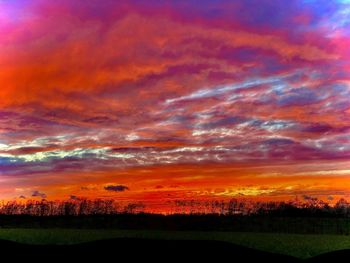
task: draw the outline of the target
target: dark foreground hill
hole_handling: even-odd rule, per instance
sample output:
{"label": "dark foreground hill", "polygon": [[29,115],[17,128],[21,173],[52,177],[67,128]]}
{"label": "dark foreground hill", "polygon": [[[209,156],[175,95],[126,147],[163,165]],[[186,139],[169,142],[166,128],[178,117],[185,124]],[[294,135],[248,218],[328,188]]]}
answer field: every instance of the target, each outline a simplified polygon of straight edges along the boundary
{"label": "dark foreground hill", "polygon": [[299,260],[289,256],[275,254],[256,250],[224,242],[214,241],[181,241],[159,240],[133,239],[112,239],[108,240],[96,241],[83,244],[73,245],[28,245],[7,241],[0,241],[0,253],[3,258],[8,256],[15,261],[20,260],[48,261],[55,260],[64,261],[68,260],[91,261],[91,260],[101,262],[107,260],[110,262],[118,262],[126,260],[140,260],[154,262],[185,261],[190,259],[196,262],[203,260],[209,260],[213,262],[220,262],[217,260],[223,260],[231,262],[302,262]]}
{"label": "dark foreground hill", "polygon": [[326,253],[312,258],[307,260],[308,263],[327,262],[348,262],[350,258],[350,249],[348,250],[343,250]]}
{"label": "dark foreground hill", "polygon": [[101,262],[105,261],[120,262],[127,260],[140,260],[154,262],[168,262],[192,260],[196,262],[203,260],[206,262],[218,262],[222,261],[229,262],[270,262],[297,263],[303,262],[307,263],[326,262],[339,262],[350,258],[350,250],[335,251],[304,260],[289,256],[271,253],[219,241],[200,241],[178,240],[155,240],[145,239],[119,238],[115,239],[103,240],[74,245],[31,245],[8,241],[0,241],[0,249],[1,257],[10,259],[15,261],[32,260],[38,262],[46,262],[54,260],[58,262],[75,260],[92,262],[93,261]]}

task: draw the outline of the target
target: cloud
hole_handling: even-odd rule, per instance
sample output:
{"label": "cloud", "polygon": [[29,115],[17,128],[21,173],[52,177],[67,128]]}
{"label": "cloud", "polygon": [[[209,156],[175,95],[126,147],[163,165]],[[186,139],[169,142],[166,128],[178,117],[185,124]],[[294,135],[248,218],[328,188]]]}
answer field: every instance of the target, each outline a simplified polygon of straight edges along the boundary
{"label": "cloud", "polygon": [[302,198],[305,200],[310,201],[314,201],[318,200],[318,198],[307,195],[303,195]]}
{"label": "cloud", "polygon": [[44,193],[40,192],[36,190],[34,192],[33,190],[32,197],[38,197],[45,198],[48,196]]}
{"label": "cloud", "polygon": [[331,201],[335,199],[334,198],[333,196],[329,196],[328,195],[327,200]]}
{"label": "cloud", "polygon": [[[132,1],[128,2],[91,0],[78,5],[75,1],[11,1],[1,6],[0,25],[0,69],[0,198],[18,196],[17,188],[35,189],[43,184],[46,193],[67,197],[66,187],[77,190],[72,195],[80,196],[82,190],[87,196],[104,195],[106,190],[118,192],[118,187],[105,189],[100,187],[111,181],[111,175],[120,176],[128,186],[150,171],[149,180],[167,178],[168,182],[153,182],[145,189],[154,189],[155,185],[185,185],[181,190],[193,194],[214,183],[218,188],[239,182],[237,173],[229,173],[209,183],[209,178],[203,179],[203,184],[183,183],[177,174],[187,167],[198,166],[200,179],[207,176],[202,167],[218,165],[217,173],[233,168],[251,169],[249,175],[253,181],[262,173],[288,175],[295,166],[302,163],[330,163],[329,171],[348,169],[346,163],[350,158],[350,80],[349,75],[350,65],[348,15],[349,8],[345,1],[282,1],[275,3],[269,0],[231,1],[205,1],[200,6],[197,1]],[[270,171],[255,171],[255,165],[266,165]],[[314,177],[327,177],[316,170]],[[157,171],[161,167],[172,167],[174,174],[168,169]],[[281,163],[288,165],[284,171],[279,170]],[[127,192],[132,196],[136,190]],[[85,187],[90,183],[96,187]],[[285,175],[280,182],[287,180]]]}
{"label": "cloud", "polygon": [[108,191],[121,192],[125,192],[123,191],[129,190],[129,187],[128,187],[124,185],[107,185],[109,186],[105,186],[104,189]]}
{"label": "cloud", "polygon": [[200,90],[188,95],[177,98],[170,99],[166,100],[167,105],[168,104],[180,101],[187,100],[199,99],[216,96],[237,90],[242,89],[246,89],[257,86],[276,82],[280,81],[287,76],[280,76],[276,77],[272,76],[274,77],[270,77],[262,79],[250,80],[235,84],[224,86],[215,87],[211,89],[204,89]]}

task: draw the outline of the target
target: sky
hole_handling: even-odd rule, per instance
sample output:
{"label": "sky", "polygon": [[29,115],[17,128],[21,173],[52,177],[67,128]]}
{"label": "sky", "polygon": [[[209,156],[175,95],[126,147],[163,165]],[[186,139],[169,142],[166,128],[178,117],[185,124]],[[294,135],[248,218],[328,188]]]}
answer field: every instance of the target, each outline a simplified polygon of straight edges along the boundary
{"label": "sky", "polygon": [[37,199],[64,200],[72,197],[97,198],[111,198],[126,202],[165,203],[178,199],[253,198],[264,200],[282,200],[311,196],[330,201],[343,197],[350,198],[350,48],[350,0],[251,0],[239,1],[203,0],[175,1],[23,0],[0,0],[0,200]]}

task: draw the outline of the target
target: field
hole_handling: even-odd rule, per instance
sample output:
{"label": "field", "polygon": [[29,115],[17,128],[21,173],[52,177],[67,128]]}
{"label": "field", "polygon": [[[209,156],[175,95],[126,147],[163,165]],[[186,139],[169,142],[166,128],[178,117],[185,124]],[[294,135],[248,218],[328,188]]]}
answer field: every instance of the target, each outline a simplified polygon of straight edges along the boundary
{"label": "field", "polygon": [[343,235],[312,235],[292,234],[231,232],[203,231],[168,231],[158,230],[154,231],[146,230],[118,230],[114,229],[110,230],[76,229],[0,229],[0,239],[5,240],[9,240],[29,244],[56,244],[60,245],[67,244],[75,244],[98,240],[117,238],[139,238],[150,239],[173,240],[213,240],[224,241],[260,250],[293,256],[300,258],[307,258],[333,251],[345,249],[350,249],[350,236]]}

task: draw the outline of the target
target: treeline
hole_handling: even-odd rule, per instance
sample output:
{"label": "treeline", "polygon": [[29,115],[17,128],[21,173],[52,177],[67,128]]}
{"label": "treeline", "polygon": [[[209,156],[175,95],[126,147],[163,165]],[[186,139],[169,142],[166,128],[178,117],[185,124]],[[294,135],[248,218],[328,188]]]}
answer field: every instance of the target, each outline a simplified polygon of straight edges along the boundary
{"label": "treeline", "polygon": [[217,200],[213,201],[187,200],[179,200],[175,201],[175,205],[174,214],[205,214],[228,215],[239,215],[244,216],[257,215],[280,216],[288,216],[327,217],[350,217],[350,202],[342,198],[332,205],[322,200],[315,198],[309,198],[304,201],[295,200],[284,202],[264,202],[244,200],[234,199],[234,198],[228,201],[221,201]]}
{"label": "treeline", "polygon": [[107,199],[96,199],[92,200],[86,199],[82,199],[62,201],[48,201],[43,199],[42,201],[30,200],[23,202],[12,201],[0,203],[0,215],[19,215],[42,216],[72,216],[95,215],[109,215],[125,213],[126,214],[131,214],[143,212],[145,205],[142,203],[129,203],[125,205],[121,205],[113,200]]}
{"label": "treeline", "polygon": [[66,228],[137,229],[162,230],[211,231],[273,232],[282,233],[319,234],[335,234],[350,235],[350,203],[343,199],[339,200],[336,204],[330,205],[322,201],[313,199],[305,202],[294,201],[286,202],[256,202],[245,200],[232,199],[228,201],[211,201],[179,200],[167,205],[172,206],[172,210],[166,215],[149,213],[147,207],[141,203],[132,203],[123,205],[113,200],[95,199],[97,200],[79,199],[80,200],[56,201],[49,201],[45,200],[37,201],[30,200],[23,202],[12,201],[0,203],[0,228]]}
{"label": "treeline", "polygon": [[[285,202],[262,202],[234,199],[227,201],[212,200],[214,201],[192,200],[177,200],[171,203],[167,203],[167,214],[196,215],[206,215],[239,216],[252,216],[256,215],[260,216],[297,217],[337,217],[350,218],[350,203],[344,199],[340,199],[333,205],[315,198],[312,198],[305,201],[300,201],[296,200]],[[62,201],[48,201],[43,199],[39,201],[32,200],[28,200],[24,202],[12,201],[0,203],[0,215],[15,215],[46,216],[74,216],[97,215],[132,214],[147,213],[152,213],[151,209],[147,208],[143,202],[122,204],[110,199],[81,199]]]}

